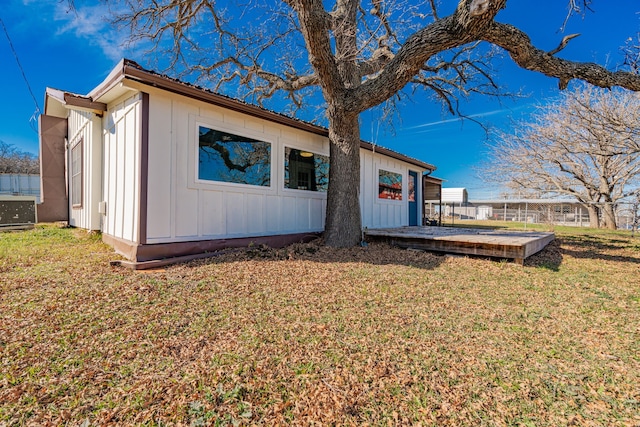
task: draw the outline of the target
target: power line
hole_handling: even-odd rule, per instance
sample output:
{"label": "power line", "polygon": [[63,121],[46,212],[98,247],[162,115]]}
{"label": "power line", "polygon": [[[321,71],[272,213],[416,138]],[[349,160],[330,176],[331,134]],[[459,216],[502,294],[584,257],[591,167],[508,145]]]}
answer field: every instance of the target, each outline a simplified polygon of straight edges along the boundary
{"label": "power line", "polygon": [[0,24],[2,27],[6,36],[11,50],[17,63],[19,69],[21,73],[29,92],[35,105],[36,109],[30,120],[34,119],[41,111],[25,73],[11,39],[9,35],[8,31],[2,19],[0,17]]}

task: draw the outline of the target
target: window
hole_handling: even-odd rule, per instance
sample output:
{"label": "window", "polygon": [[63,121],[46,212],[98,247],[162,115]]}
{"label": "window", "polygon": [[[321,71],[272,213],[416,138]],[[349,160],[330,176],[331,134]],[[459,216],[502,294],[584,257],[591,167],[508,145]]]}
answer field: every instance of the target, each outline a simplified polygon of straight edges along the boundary
{"label": "window", "polygon": [[571,213],[571,207],[570,205],[566,205],[562,204],[564,205],[555,205],[554,208],[554,212],[557,213],[562,214],[566,214]]}
{"label": "window", "polygon": [[307,151],[285,147],[285,188],[302,190],[326,192],[328,188],[329,172],[329,157]]}
{"label": "window", "polygon": [[408,194],[408,201],[411,202],[415,202],[416,200],[416,177],[413,172],[410,172],[408,178],[409,183]]}
{"label": "window", "polygon": [[271,186],[271,143],[212,129],[204,126],[199,126],[199,149],[198,178],[202,180],[215,181],[260,186]]}
{"label": "window", "polygon": [[83,144],[83,140],[80,140],[71,150],[71,198],[72,206],[76,208],[82,207],[82,170]]}
{"label": "window", "polygon": [[396,200],[402,200],[402,176],[401,174],[379,169],[379,199]]}

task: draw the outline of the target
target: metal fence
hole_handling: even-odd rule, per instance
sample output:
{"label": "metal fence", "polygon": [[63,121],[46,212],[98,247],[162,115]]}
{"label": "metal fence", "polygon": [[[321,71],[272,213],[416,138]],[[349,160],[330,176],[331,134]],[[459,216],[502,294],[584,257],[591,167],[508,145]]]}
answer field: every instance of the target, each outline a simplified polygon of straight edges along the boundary
{"label": "metal fence", "polygon": [[40,193],[40,175],[36,174],[0,174],[0,194],[5,195],[14,195],[35,196],[39,199]]}
{"label": "metal fence", "polygon": [[[544,224],[583,227],[591,226],[588,210],[578,203],[564,201],[505,200],[501,201],[495,201],[460,203],[451,203],[425,202],[425,223],[434,225],[440,222],[444,225],[449,225],[461,220],[498,221],[509,221],[533,224]],[[633,229],[635,223],[637,229],[640,214],[637,203],[615,203],[616,221],[618,228],[625,229]]]}

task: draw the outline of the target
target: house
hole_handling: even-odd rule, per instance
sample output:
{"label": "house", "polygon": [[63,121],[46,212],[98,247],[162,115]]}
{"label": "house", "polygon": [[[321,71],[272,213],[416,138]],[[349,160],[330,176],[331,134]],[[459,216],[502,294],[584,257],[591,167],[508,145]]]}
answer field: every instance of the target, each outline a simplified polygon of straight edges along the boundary
{"label": "house", "polygon": [[[49,88],[45,92],[45,112],[40,119],[43,180],[43,200],[48,212],[63,212],[71,226],[102,232],[103,240],[129,259],[137,262],[213,251],[221,248],[259,243],[280,246],[323,232],[328,180],[329,146],[327,129],[232,99],[145,69],[127,59],[121,61],[101,84],[85,96]],[[419,225],[423,216],[422,176],[435,170],[435,166],[362,141],[360,196],[363,226],[368,228]]]}

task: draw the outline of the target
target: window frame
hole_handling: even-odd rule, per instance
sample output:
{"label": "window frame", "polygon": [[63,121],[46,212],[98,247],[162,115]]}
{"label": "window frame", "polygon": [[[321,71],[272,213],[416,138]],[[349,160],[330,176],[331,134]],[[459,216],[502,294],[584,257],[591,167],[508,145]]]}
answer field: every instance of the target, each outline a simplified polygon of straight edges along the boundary
{"label": "window frame", "polygon": [[[286,160],[287,148],[291,150],[297,150],[303,152],[309,152],[315,155],[322,156],[326,158],[329,166],[330,162],[330,156],[321,152],[316,151],[316,149],[303,148],[299,146],[293,145],[283,141],[282,148],[282,153],[281,157],[282,163],[282,189],[285,191],[291,191],[295,192],[299,191],[303,191],[309,194],[325,195],[325,198],[328,191],[328,184],[326,190],[315,190],[296,188],[291,188],[286,186],[286,176],[287,169],[285,164]],[[315,166],[314,168],[314,174],[315,172]]]}
{"label": "window frame", "polygon": [[[222,186],[243,189],[261,190],[271,192],[275,191],[276,186],[275,183],[274,161],[277,149],[277,144],[272,136],[264,133],[253,132],[249,129],[232,127],[224,123],[202,117],[192,117],[190,125],[190,129],[193,134],[190,145],[192,152],[189,154],[192,160],[191,164],[193,169],[189,175],[191,177],[189,187],[197,189],[214,189]],[[200,157],[200,144],[199,137],[200,127],[204,127],[210,129],[242,137],[248,138],[269,144],[270,148],[269,163],[269,185],[259,185],[203,179],[199,177],[200,166],[199,161]]]}
{"label": "window frame", "polygon": [[[408,202],[407,197],[405,193],[405,182],[407,182],[407,179],[405,175],[405,172],[382,166],[378,166],[376,169],[376,173],[375,177],[376,179],[374,187],[375,189],[374,197],[377,203],[381,203],[384,204],[388,203],[393,204],[404,203]],[[396,199],[380,198],[380,171],[395,174],[400,176],[401,181],[400,199]]]}
{"label": "window frame", "polygon": [[[84,139],[82,136],[76,143],[71,146],[70,151],[70,193],[70,201],[73,209],[80,209],[83,207],[84,179]],[[79,157],[77,163],[74,163],[74,156],[79,150]],[[76,192],[75,194],[77,184],[79,187],[78,192],[79,202],[75,198]],[[74,171],[74,165],[78,165],[78,171]],[[76,178],[79,179],[79,183],[76,183]]]}

